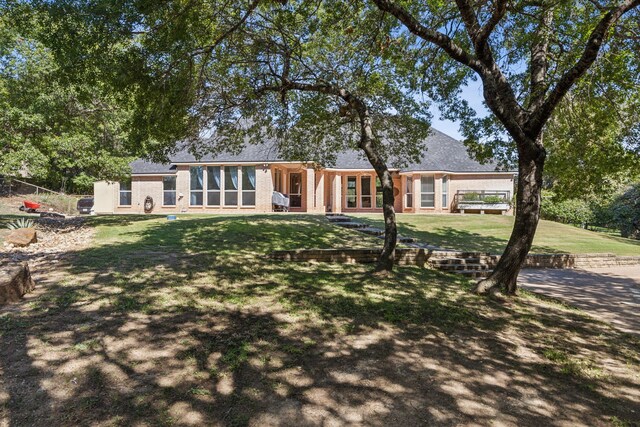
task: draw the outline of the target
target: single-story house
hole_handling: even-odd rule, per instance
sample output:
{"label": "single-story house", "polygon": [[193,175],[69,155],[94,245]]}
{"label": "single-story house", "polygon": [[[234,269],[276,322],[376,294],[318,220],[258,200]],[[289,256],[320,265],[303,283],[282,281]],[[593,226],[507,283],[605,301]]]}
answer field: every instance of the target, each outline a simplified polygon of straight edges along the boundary
{"label": "single-story house", "polygon": [[[116,213],[264,213],[276,210],[274,194],[281,193],[288,202],[290,212],[324,213],[329,212],[382,212],[381,188],[375,172],[363,154],[357,151],[339,152],[335,165],[328,167],[311,162],[284,160],[275,149],[264,144],[248,145],[238,154],[223,153],[198,159],[185,150],[178,152],[165,165],[136,159],[132,164],[131,180],[124,182],[96,182],[94,188],[94,209],[97,214]],[[420,162],[410,164],[400,169],[391,169],[394,183],[395,205],[396,212],[427,213],[473,212],[510,214],[514,185],[514,171],[499,171],[495,163],[480,163],[470,157],[463,143],[434,129],[426,142],[426,151]]]}

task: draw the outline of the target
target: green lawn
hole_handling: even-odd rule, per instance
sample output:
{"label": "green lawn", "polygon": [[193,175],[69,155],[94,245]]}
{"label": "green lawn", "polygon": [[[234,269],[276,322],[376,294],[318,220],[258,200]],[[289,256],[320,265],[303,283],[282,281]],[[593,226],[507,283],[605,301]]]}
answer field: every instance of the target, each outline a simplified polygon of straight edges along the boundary
{"label": "green lawn", "polygon": [[[424,242],[447,248],[471,251],[482,251],[497,254],[502,253],[511,233],[514,217],[493,215],[430,215],[398,214],[397,218],[400,234],[415,237]],[[590,231],[550,221],[541,220],[533,244],[532,253],[612,253],[620,255],[640,255],[640,241]],[[383,229],[383,222],[380,215],[366,215],[352,215]]]}
{"label": "green lawn", "polygon": [[18,305],[0,309],[0,425],[125,425],[398,425],[487,424],[554,425],[631,425],[639,415],[640,339],[620,333],[577,310],[527,294],[505,305],[470,294],[470,284],[462,278],[412,266],[399,268],[390,276],[373,276],[369,265],[274,262],[265,256],[274,249],[380,245],[380,240],[330,225],[324,217],[296,215],[259,215],[251,216],[182,216],[176,221],[146,216],[91,217],[90,224],[96,228],[96,241],[89,247],[55,261],[33,266],[38,289]]}

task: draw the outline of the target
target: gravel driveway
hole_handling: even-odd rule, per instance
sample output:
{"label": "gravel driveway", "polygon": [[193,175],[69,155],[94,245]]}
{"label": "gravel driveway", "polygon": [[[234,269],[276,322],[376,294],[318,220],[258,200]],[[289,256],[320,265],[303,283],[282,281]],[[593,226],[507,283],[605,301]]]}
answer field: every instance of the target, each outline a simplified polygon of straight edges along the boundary
{"label": "gravel driveway", "polygon": [[523,288],[565,301],[588,312],[593,316],[610,323],[624,332],[640,335],[640,266],[624,266],[620,267],[585,269],[526,269],[521,272],[519,282]]}

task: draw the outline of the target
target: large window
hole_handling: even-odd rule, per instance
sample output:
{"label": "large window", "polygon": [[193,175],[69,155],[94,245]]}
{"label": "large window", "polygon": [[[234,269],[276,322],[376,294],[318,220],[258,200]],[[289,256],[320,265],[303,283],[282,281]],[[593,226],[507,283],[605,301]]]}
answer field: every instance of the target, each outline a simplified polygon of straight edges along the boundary
{"label": "large window", "polygon": [[120,183],[119,188],[119,206],[132,206],[132,200],[131,181],[125,181]]}
{"label": "large window", "polygon": [[246,166],[241,168],[242,172],[242,206],[255,206],[255,201],[256,197],[255,193],[256,187],[256,171],[254,166]]}
{"label": "large window", "polygon": [[176,176],[163,176],[163,206],[176,206]]}
{"label": "large window", "polygon": [[413,206],[413,178],[411,177],[407,177],[406,179],[405,200],[405,207],[410,208],[414,207]]}
{"label": "large window", "polygon": [[190,169],[190,206],[203,206],[203,166],[191,166]]}
{"label": "large window", "polygon": [[442,179],[442,208],[444,209],[448,209],[448,193],[449,179],[447,175],[444,175]]}
{"label": "large window", "polygon": [[376,208],[382,208],[383,206],[383,190],[382,186],[381,181],[377,176],[376,179],[376,191],[375,196],[376,204]]}
{"label": "large window", "polygon": [[435,205],[435,195],[434,176],[421,176],[421,207],[426,208],[433,208]]}
{"label": "large window", "polygon": [[221,200],[221,170],[220,166],[207,166],[207,206],[220,206]]}
{"label": "large window", "polygon": [[372,208],[371,182],[371,176],[361,176],[361,208]]}
{"label": "large window", "polygon": [[224,206],[238,206],[238,191],[239,187],[238,178],[238,167],[236,166],[224,167]]}
{"label": "large window", "polygon": [[357,198],[356,177],[354,176],[348,176],[347,179],[346,202],[347,208],[357,208]]}

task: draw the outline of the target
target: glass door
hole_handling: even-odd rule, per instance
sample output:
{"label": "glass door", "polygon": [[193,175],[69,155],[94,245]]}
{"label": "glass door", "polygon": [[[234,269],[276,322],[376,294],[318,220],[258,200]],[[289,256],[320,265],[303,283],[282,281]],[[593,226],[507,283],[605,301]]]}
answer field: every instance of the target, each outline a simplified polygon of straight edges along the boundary
{"label": "glass door", "polygon": [[302,208],[302,173],[289,173],[289,188],[290,208]]}

